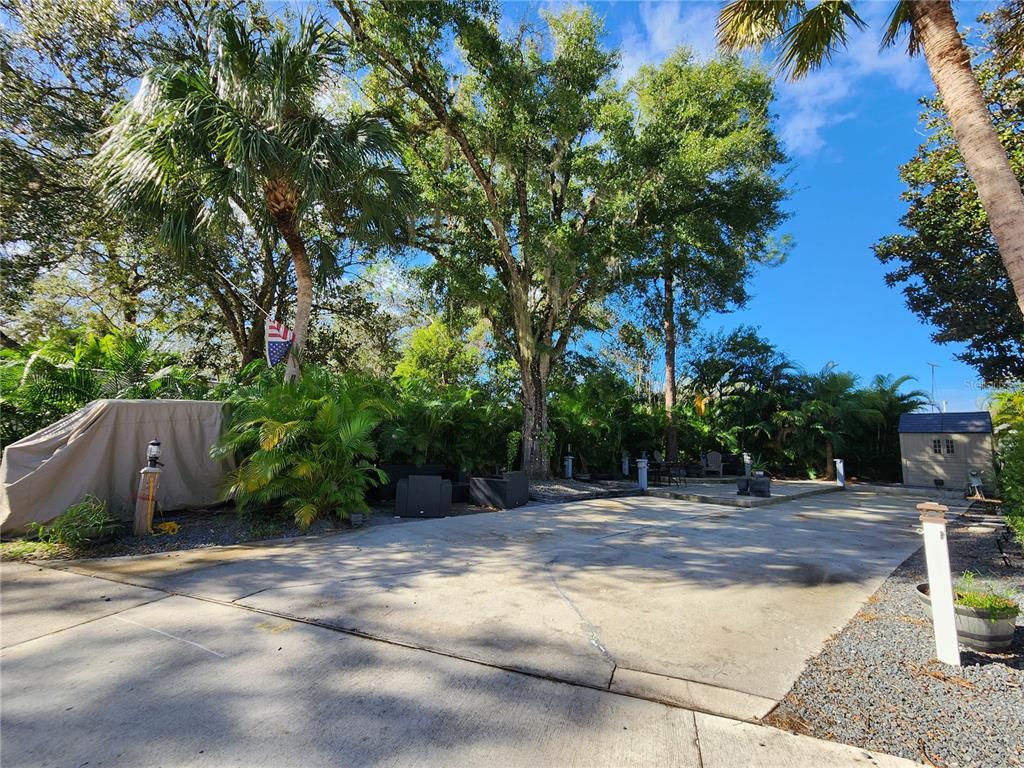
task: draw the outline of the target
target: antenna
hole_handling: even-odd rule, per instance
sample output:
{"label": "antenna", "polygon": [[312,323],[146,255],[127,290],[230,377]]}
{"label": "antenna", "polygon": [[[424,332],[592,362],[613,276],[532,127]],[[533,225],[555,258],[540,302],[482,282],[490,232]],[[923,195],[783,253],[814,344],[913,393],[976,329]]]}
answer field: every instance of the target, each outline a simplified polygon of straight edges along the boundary
{"label": "antenna", "polygon": [[935,398],[935,369],[941,366],[938,364],[928,362],[927,365],[931,367],[931,402],[933,409],[938,410],[938,407]]}

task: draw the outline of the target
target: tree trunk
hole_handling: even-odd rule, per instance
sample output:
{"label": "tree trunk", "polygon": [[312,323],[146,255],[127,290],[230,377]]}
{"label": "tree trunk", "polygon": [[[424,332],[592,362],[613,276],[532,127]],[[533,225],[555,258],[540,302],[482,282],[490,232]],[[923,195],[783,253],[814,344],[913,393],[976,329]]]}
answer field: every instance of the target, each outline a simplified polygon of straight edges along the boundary
{"label": "tree trunk", "polygon": [[920,0],[908,3],[914,32],[922,48],[968,170],[976,186],[981,203],[987,214],[992,232],[1016,295],[1019,307],[1024,315],[1024,194],[1010,166],[1006,152],[993,125],[983,94],[972,70],[969,53],[959,33],[950,2],[946,0]]}
{"label": "tree trunk", "polygon": [[826,438],[825,446],[826,452],[826,461],[825,480],[835,480],[834,448],[831,438]]}
{"label": "tree trunk", "polygon": [[667,461],[673,462],[678,460],[678,435],[676,426],[673,421],[673,409],[676,403],[676,375],[675,371],[676,355],[674,283],[671,259],[671,249],[664,255],[663,268],[664,301],[663,312],[663,327],[665,339],[665,374],[664,393],[666,420],[665,436]]}
{"label": "tree trunk", "polygon": [[550,475],[550,461],[548,453],[548,409],[547,396],[548,376],[550,369],[550,357],[543,353],[528,360],[520,360],[520,365],[522,388],[523,424],[522,429],[523,437],[522,468],[534,479],[548,479]]}
{"label": "tree trunk", "polygon": [[296,308],[293,326],[294,338],[292,350],[288,357],[285,381],[297,380],[300,373],[298,363],[305,345],[311,315],[313,296],[312,270],[303,239],[298,229],[297,214],[300,202],[298,193],[287,179],[273,179],[265,186],[265,197],[268,210],[289,250],[296,277]]}
{"label": "tree trunk", "polygon": [[300,374],[298,362],[304,349],[310,320],[313,298],[312,270],[302,237],[294,229],[290,232],[282,231],[282,235],[290,251],[296,275],[296,308],[294,322],[294,342],[288,358],[285,376],[286,381],[298,380]]}

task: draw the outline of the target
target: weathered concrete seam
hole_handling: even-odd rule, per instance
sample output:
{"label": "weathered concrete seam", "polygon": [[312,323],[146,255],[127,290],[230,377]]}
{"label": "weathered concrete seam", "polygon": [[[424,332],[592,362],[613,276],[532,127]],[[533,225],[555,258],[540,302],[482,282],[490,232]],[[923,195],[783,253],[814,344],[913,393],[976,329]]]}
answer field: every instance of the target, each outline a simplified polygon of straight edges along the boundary
{"label": "weathered concrete seam", "polygon": [[[165,592],[162,596],[145,602],[130,606],[65,627],[59,628],[35,637],[26,639],[4,647],[0,651],[0,657],[9,650],[16,648],[28,643],[43,639],[62,632],[89,624],[102,619],[114,617],[123,612],[155,603],[173,596]],[[123,583],[111,580],[107,580],[113,583]],[[164,590],[153,590],[162,592]],[[128,585],[131,586],[140,586],[138,585]],[[151,589],[149,586],[144,588]]]}
{"label": "weathered concrete seam", "polygon": [[605,684],[596,684],[488,661],[378,635],[361,630],[327,623],[317,620],[233,602],[160,588],[154,588],[126,581],[112,579],[96,574],[80,574],[86,577],[117,583],[154,589],[164,592],[166,597],[176,596],[281,619],[409,650],[414,650],[498,670],[555,683],[598,691],[611,695],[651,702],[676,709],[702,712],[738,722],[750,722],[716,712],[687,707],[657,699],[609,689]]}

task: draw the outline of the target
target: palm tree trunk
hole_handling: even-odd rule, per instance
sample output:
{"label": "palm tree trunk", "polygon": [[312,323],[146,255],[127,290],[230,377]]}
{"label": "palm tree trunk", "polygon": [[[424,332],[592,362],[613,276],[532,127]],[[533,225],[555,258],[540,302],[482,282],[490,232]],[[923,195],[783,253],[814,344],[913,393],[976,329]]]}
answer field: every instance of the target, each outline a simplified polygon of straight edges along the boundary
{"label": "palm tree trunk", "polygon": [[295,335],[291,353],[289,354],[285,376],[286,381],[298,380],[300,374],[298,363],[305,346],[312,308],[313,292],[312,270],[303,239],[295,229],[289,231],[282,230],[282,235],[290,251],[296,275],[296,307],[293,331]]}
{"label": "palm tree trunk", "polygon": [[907,3],[914,32],[921,45],[965,163],[974,182],[1022,312],[1024,315],[1024,194],[1010,166],[1006,152],[993,125],[983,94],[971,68],[970,55],[959,33],[949,0],[921,0]]}
{"label": "palm tree trunk", "polygon": [[265,198],[268,210],[289,251],[296,276],[296,307],[293,331],[295,335],[291,353],[288,358],[285,376],[286,381],[296,381],[300,374],[298,362],[305,345],[311,314],[313,294],[312,269],[303,239],[298,228],[297,213],[300,201],[299,193],[287,179],[277,178],[269,181],[265,188]]}
{"label": "palm tree trunk", "polygon": [[827,437],[825,442],[826,456],[825,480],[835,480],[834,449],[832,439]]}
{"label": "palm tree trunk", "polygon": [[663,269],[664,303],[663,310],[663,327],[665,338],[665,376],[664,391],[666,422],[665,432],[667,461],[678,461],[678,432],[673,420],[673,410],[676,403],[676,374],[675,370],[676,354],[674,282],[671,260],[671,249],[664,254]]}

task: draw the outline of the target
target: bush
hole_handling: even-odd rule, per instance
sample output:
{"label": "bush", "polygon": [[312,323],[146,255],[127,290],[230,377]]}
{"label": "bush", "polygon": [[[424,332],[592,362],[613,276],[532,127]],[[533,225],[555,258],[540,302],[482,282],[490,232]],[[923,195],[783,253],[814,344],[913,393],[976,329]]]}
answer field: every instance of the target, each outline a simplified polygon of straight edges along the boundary
{"label": "bush", "polygon": [[105,538],[120,526],[120,522],[110,515],[106,502],[88,494],[83,501],[71,506],[51,524],[47,525],[34,524],[37,538],[46,544],[57,544],[76,549]]}
{"label": "bush", "polygon": [[994,399],[994,426],[998,440],[1000,469],[999,476],[1000,495],[1003,502],[1007,523],[1018,541],[1024,546],[1024,388],[998,393]]}
{"label": "bush", "polygon": [[216,460],[233,456],[240,461],[238,467],[230,476],[226,496],[234,500],[243,513],[277,505],[290,512],[301,529],[309,526],[317,517],[333,513],[346,520],[352,511],[369,512],[364,495],[368,487],[387,478],[369,462],[377,455],[371,435],[378,422],[382,405],[368,396],[366,390],[351,378],[337,377],[321,369],[310,369],[295,383],[268,383],[265,379],[232,395],[228,430],[210,452]]}

